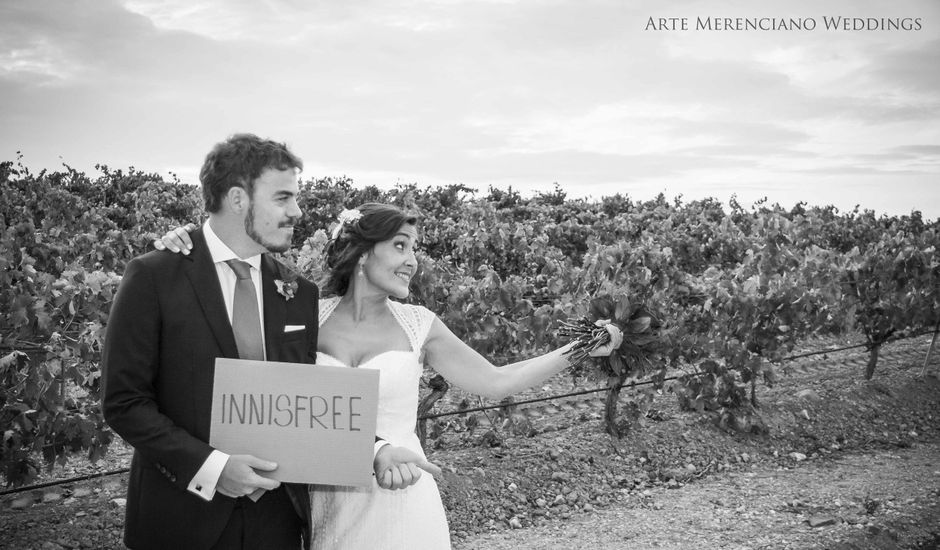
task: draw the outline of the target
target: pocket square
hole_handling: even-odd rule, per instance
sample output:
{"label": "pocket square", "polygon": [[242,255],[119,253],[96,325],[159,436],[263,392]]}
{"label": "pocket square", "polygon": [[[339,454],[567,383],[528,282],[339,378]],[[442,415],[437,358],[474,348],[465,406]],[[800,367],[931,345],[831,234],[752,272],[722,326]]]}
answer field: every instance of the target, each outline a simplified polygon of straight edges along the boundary
{"label": "pocket square", "polygon": [[303,330],[307,327],[304,325],[286,325],[284,328],[284,333],[293,332]]}

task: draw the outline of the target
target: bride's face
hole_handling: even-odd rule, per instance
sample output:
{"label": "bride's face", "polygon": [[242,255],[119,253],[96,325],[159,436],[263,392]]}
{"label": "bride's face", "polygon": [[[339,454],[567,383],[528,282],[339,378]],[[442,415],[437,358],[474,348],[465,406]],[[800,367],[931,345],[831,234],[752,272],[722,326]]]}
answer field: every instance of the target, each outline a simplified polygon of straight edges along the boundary
{"label": "bride's face", "polygon": [[368,283],[387,294],[399,298],[407,298],[410,292],[409,288],[410,282],[417,269],[417,262],[415,254],[418,238],[416,226],[404,223],[394,236],[388,240],[377,243],[367,257],[363,267],[364,277]]}

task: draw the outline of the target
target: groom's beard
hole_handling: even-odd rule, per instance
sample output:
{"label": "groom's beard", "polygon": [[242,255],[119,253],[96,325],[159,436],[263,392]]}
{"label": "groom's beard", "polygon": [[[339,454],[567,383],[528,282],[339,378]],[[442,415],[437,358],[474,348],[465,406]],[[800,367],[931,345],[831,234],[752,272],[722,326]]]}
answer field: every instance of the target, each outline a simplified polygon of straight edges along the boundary
{"label": "groom's beard", "polygon": [[[285,252],[290,248],[291,244],[290,238],[282,243],[276,243],[264,238],[262,235],[255,230],[254,217],[254,207],[252,203],[249,207],[247,215],[245,219],[245,228],[246,232],[250,238],[270,252]],[[288,224],[279,224],[278,228],[293,226],[295,219],[290,219]]]}

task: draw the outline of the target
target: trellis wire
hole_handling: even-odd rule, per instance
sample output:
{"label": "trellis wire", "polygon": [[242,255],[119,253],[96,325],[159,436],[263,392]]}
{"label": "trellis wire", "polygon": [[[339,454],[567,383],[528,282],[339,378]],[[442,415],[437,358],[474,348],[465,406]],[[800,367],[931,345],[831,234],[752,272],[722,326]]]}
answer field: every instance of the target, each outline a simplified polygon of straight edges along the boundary
{"label": "trellis wire", "polygon": [[[513,406],[554,400],[593,393],[608,391],[608,386],[592,389],[531,399],[510,403],[505,403],[457,410],[420,416],[417,420],[426,420],[443,417],[504,408],[508,406]],[[837,348],[823,350],[788,356],[780,359],[780,363],[808,357],[867,347],[868,343],[863,343]],[[624,389],[656,383],[655,379],[641,382],[634,382],[623,385]],[[890,339],[887,342],[913,338],[933,333],[933,331],[919,333]],[[681,375],[663,378],[663,382],[680,379]],[[694,373],[689,376],[698,376],[706,373]]]}
{"label": "trellis wire", "polygon": [[[504,408],[508,406],[515,406],[540,402],[556,400],[564,398],[608,391],[607,387],[591,389],[530,399],[511,403],[505,403],[424,415],[418,417],[418,421]],[[129,472],[130,468],[122,468],[114,470],[47,482],[0,491],[0,497],[7,495],[30,491],[55,486],[84,481],[97,478],[123,474]],[[781,362],[853,349],[867,347],[867,342],[843,347],[811,352],[784,357],[779,361]],[[931,330],[924,332],[888,339],[885,343],[918,337],[935,333]],[[623,389],[632,389],[639,386],[654,384],[655,380],[641,381],[623,385]],[[677,380],[681,376],[665,377],[662,382]],[[694,373],[690,376],[698,376],[706,373]]]}

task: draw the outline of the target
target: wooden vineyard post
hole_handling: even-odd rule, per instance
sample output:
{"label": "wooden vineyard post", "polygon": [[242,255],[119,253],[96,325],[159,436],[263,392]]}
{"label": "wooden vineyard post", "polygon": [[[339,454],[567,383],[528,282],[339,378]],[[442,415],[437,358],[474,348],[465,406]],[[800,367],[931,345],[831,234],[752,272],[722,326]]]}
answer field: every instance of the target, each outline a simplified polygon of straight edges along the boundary
{"label": "wooden vineyard post", "polygon": [[938,322],[933,333],[932,339],[929,347],[925,356],[925,357],[921,374],[921,377],[924,377],[934,348],[937,340],[938,334],[940,331],[940,319]]}

